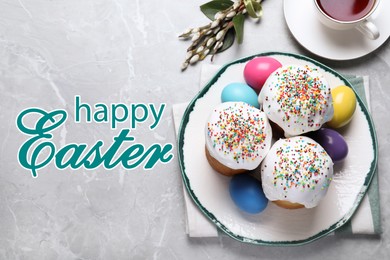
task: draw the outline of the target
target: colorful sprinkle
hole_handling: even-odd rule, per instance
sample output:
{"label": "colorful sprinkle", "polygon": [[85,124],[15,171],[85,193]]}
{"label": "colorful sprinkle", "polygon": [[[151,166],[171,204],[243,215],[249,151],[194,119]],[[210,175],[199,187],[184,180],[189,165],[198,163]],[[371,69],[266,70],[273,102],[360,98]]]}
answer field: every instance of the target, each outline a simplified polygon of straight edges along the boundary
{"label": "colorful sprinkle", "polygon": [[317,76],[313,78],[311,77],[311,73],[317,70],[307,66],[301,67],[297,67],[296,72],[291,65],[276,74],[278,82],[277,85],[279,87],[277,91],[276,99],[281,108],[284,112],[285,116],[284,121],[290,121],[290,115],[303,115],[306,117],[310,118],[323,113],[323,109],[327,104],[328,100],[323,93],[328,94],[330,93],[330,88],[323,84],[323,80]]}
{"label": "colorful sprinkle", "polygon": [[[276,186],[279,182],[285,191],[291,188],[298,188],[302,190],[315,190],[319,180],[325,177],[323,169],[325,165],[332,163],[330,158],[327,154],[326,151],[315,142],[307,142],[305,139],[299,138],[292,139],[286,139],[283,145],[276,150],[276,154],[280,159],[276,161],[273,167],[273,172],[274,180],[273,185]],[[324,185],[328,186],[331,179],[329,179]]]}
{"label": "colorful sprinkle", "polygon": [[331,89],[328,85],[324,77],[317,70],[306,65],[304,66],[288,65],[280,68],[274,72],[264,86],[261,94],[263,101],[260,101],[263,105],[265,111],[269,117],[269,119],[273,121],[283,128],[283,130],[291,135],[298,135],[310,131],[319,129],[321,125],[331,118],[333,114],[332,100],[331,95]]}
{"label": "colorful sprinkle", "polygon": [[229,155],[238,163],[241,161],[252,161],[261,155],[258,150],[265,149],[267,144],[265,143],[266,135],[265,125],[268,124],[267,119],[263,116],[261,111],[253,107],[241,102],[236,102],[231,104],[231,105],[220,110],[214,110],[214,113],[219,113],[219,119],[215,122],[208,122],[207,127],[207,135],[212,140],[213,148],[225,154],[225,155]]}

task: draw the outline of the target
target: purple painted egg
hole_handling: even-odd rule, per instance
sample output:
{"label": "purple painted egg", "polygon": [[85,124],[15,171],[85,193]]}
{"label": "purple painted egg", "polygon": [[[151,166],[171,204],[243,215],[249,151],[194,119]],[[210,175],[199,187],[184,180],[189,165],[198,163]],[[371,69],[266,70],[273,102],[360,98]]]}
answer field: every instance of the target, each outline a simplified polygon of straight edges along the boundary
{"label": "purple painted egg", "polygon": [[320,144],[325,150],[332,159],[334,163],[340,162],[344,160],[348,153],[348,146],[345,140],[341,134],[336,131],[332,129],[325,128],[321,128],[320,130],[308,134],[308,136]]}

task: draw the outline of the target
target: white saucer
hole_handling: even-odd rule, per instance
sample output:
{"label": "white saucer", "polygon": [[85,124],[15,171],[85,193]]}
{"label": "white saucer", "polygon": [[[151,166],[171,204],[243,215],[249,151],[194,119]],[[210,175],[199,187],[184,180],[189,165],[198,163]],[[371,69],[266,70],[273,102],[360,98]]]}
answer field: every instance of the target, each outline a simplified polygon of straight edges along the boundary
{"label": "white saucer", "polygon": [[338,31],[327,28],[319,21],[314,9],[315,7],[313,0],[284,0],[284,11],[285,19],[290,30],[297,41],[304,47],[311,52],[319,56],[333,60],[349,60],[361,57],[370,53],[380,47],[390,36],[390,0],[382,0],[377,10],[373,15],[372,20],[376,25],[380,32],[380,37],[375,40],[370,40],[355,29],[344,31]]}

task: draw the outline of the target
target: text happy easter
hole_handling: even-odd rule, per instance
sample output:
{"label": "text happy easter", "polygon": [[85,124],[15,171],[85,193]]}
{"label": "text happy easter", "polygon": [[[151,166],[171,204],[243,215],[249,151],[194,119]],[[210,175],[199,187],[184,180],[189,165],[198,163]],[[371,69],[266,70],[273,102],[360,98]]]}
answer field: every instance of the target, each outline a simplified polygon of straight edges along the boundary
{"label": "text happy easter", "polygon": [[[154,143],[148,147],[136,142],[134,136],[129,135],[130,131],[136,130],[137,126],[148,121],[153,122],[148,126],[151,132],[160,124],[166,104],[157,105],[151,103],[147,104],[141,103],[131,104],[113,103],[108,106],[102,103],[91,105],[81,101],[81,96],[75,96],[74,103],[74,123],[80,123],[84,121],[88,123],[100,123],[110,124],[110,129],[115,129],[120,125],[126,124],[128,126],[121,129],[120,133],[114,137],[112,142],[108,147],[100,139],[93,145],[70,143],[57,148],[53,141],[55,130],[65,123],[68,118],[68,112],[63,109],[54,110],[49,112],[39,108],[29,108],[22,111],[18,116],[16,120],[17,127],[21,132],[30,137],[21,146],[18,153],[18,161],[23,168],[30,170],[33,177],[38,177],[38,170],[43,168],[52,163],[59,169],[69,168],[74,169],[82,168],[92,170],[102,166],[107,169],[112,169],[118,166],[128,169],[134,169],[142,165],[145,170],[150,170],[159,162],[164,164],[170,162],[174,157],[172,153],[173,145],[169,143],[164,144]],[[31,127],[31,121],[34,122]]]}

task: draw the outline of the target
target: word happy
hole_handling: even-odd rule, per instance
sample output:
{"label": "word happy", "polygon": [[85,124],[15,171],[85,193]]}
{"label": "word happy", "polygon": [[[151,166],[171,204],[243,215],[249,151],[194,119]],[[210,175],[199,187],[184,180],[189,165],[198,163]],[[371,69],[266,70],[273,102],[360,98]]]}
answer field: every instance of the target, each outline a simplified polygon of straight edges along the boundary
{"label": "word happy", "polygon": [[[72,168],[73,169],[83,168],[91,170],[102,166],[106,169],[112,169],[120,165],[127,170],[138,168],[142,163],[145,170],[150,170],[159,162],[165,164],[171,161],[174,157],[172,153],[173,145],[169,143],[163,145],[155,143],[146,148],[143,144],[134,142],[136,137],[129,135],[130,130],[135,130],[138,124],[145,123],[149,117],[153,123],[148,126],[150,130],[156,129],[162,117],[166,105],[162,103],[158,109],[152,104],[132,104],[128,106],[124,104],[112,104],[109,106],[100,103],[92,106],[86,103],[81,103],[80,96],[75,96],[75,123],[80,123],[82,117],[81,112],[84,111],[85,117],[85,121],[89,123],[93,121],[97,123],[110,123],[111,129],[115,129],[118,123],[129,121],[129,128],[123,128],[117,136],[113,137],[113,141],[109,147],[105,147],[104,142],[100,140],[91,146],[84,143],[79,144],[73,143],[68,144],[58,149],[53,141],[53,132],[66,122],[68,115],[66,110],[60,109],[49,112],[39,108],[30,108],[23,111],[17,117],[16,124],[19,130],[24,134],[31,137],[21,145],[18,154],[18,161],[22,167],[31,171],[32,178],[38,177],[38,170],[43,168],[53,162],[58,169]],[[36,123],[31,127],[26,126],[26,121],[33,121]]]}

